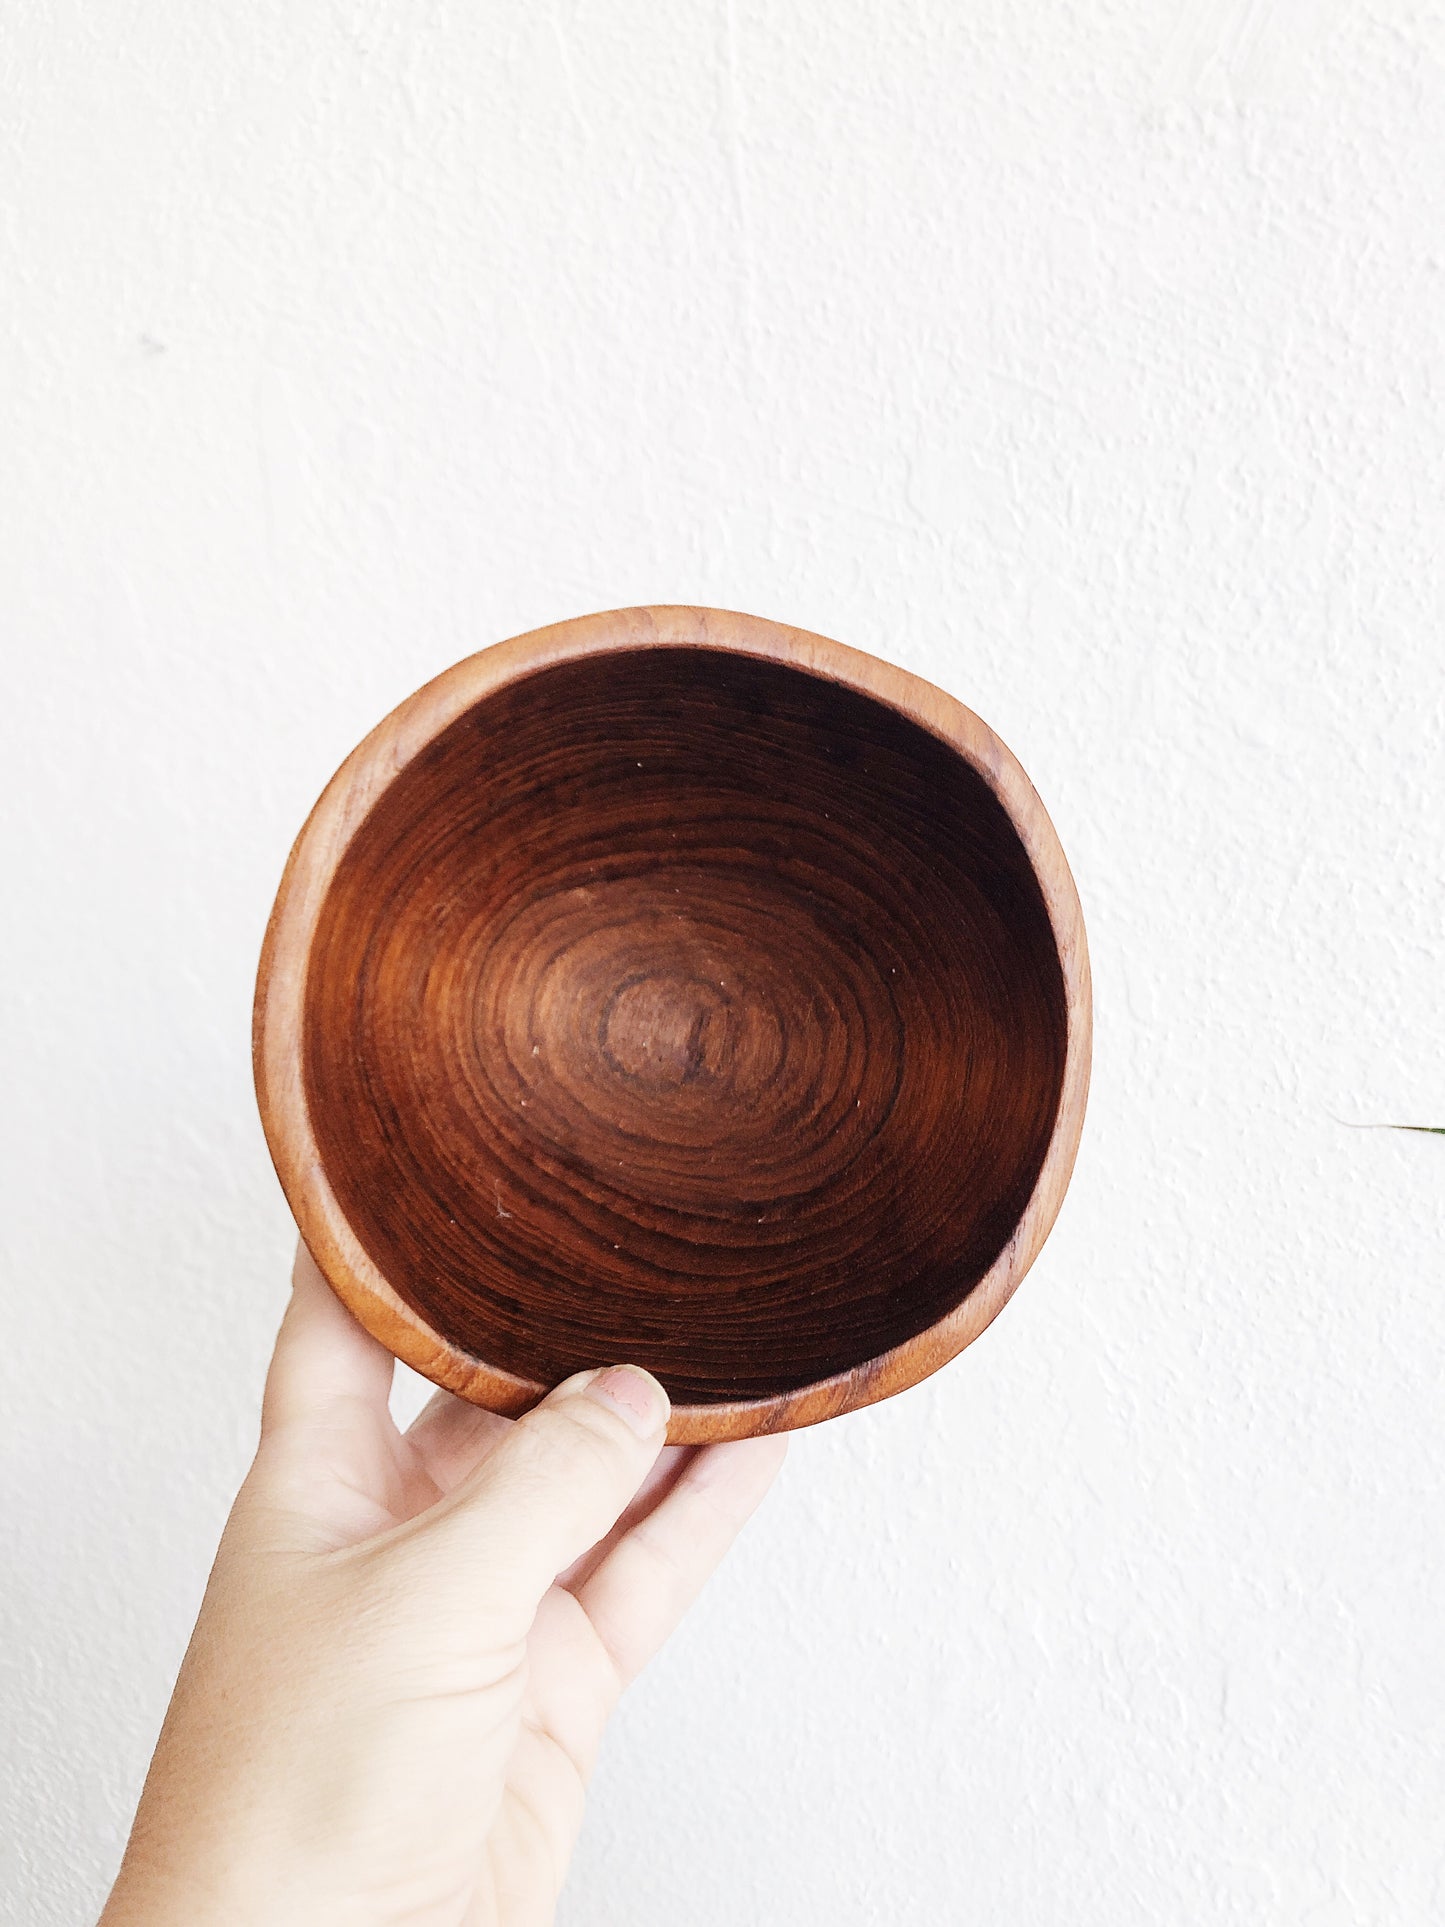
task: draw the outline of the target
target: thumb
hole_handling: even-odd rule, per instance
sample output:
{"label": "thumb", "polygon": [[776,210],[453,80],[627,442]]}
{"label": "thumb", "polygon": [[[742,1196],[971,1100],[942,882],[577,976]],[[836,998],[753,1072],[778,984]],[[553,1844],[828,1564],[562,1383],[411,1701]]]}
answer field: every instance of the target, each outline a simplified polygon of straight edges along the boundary
{"label": "thumb", "polygon": [[636,1494],[664,1444],[671,1405],[663,1386],[641,1367],[622,1365],[575,1374],[513,1425],[478,1467],[425,1517],[429,1556],[466,1573],[472,1586],[480,1572],[489,1602],[525,1630],[537,1605],[558,1574],[607,1535]]}

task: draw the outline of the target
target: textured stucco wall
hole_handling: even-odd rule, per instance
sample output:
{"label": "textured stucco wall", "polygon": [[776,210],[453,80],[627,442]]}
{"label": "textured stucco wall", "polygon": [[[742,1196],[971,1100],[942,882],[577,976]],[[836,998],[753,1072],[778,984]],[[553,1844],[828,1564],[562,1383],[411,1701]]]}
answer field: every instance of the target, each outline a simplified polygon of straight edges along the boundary
{"label": "textured stucco wall", "polygon": [[1445,1577],[1441,1568],[1445,1141],[1347,1129],[1340,1119],[1445,1119],[1442,824],[1445,820],[1445,19],[1439,6],[1071,5],[889,0],[661,7],[641,0],[249,0],[196,7],[13,0],[0,27],[0,618],[4,655],[4,1238],[0,1909],[28,1927],[83,1921],[110,1873],[226,1504],[245,1463],[290,1240],[249,1091],[247,1012],[260,931],[289,841],[333,765],[387,707],[459,654],[551,618],[632,601],[694,599],[795,620],[918,669],[981,711],[1034,775],[1077,871],[1098,980],[1095,1092],[1074,1188],[1046,1253],[1001,1322],[942,1377],[888,1406],[800,1438],[776,1498],[615,1726],[563,1917],[575,1925],[962,1921],[979,1927],[1423,1923],[1445,1918]]}

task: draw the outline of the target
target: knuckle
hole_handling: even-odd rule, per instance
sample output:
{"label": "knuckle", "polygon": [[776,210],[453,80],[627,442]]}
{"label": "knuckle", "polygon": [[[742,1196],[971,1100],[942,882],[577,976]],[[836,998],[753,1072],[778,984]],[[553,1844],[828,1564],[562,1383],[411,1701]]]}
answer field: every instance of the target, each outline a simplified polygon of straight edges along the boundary
{"label": "knuckle", "polygon": [[629,1436],[626,1426],[594,1401],[577,1395],[553,1405],[541,1405],[523,1423],[524,1429],[530,1424],[539,1457],[564,1459],[572,1466],[615,1477],[619,1464],[625,1461]]}

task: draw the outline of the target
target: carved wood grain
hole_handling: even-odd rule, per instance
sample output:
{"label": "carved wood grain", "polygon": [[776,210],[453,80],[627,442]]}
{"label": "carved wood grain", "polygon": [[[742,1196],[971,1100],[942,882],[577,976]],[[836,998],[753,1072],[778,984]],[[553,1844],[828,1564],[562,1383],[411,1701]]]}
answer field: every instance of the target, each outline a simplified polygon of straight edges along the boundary
{"label": "carved wood grain", "polygon": [[626,1357],[655,1370],[675,1400],[671,1438],[687,1443],[809,1424],[900,1391],[940,1367],[991,1322],[1031,1264],[1058,1211],[1079,1140],[1090,1064],[1090,983],[1081,912],[1059,841],[1024,772],[996,736],[962,704],[905,671],[821,637],[731,612],[662,606],[609,612],[520,636],[456,665],[404,702],[347,758],[302,829],[281,882],[259,967],[254,1034],[258,1098],[274,1163],[303,1235],[336,1292],[397,1356],[466,1399],[518,1413],[567,1371]]}

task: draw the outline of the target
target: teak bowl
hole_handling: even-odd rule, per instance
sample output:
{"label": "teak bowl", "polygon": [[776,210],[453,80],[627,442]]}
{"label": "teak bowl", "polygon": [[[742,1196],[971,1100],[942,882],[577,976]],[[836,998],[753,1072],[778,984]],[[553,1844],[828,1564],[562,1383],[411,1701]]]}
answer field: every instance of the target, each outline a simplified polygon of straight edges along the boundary
{"label": "teak bowl", "polygon": [[414,1369],[477,1404],[518,1414],[569,1371],[622,1359],[646,1364],[669,1387],[674,1441],[719,1440],[809,1424],[899,1392],[946,1363],[991,1322],[1031,1264],[1058,1213],[1080,1135],[1089,1072],[1091,991],[1080,905],[1052,824],[1014,756],[970,710],[912,674],[818,636],[731,612],[661,606],[602,613],[520,636],[455,665],[401,704],[344,762],[303,827],[282,879],[260,962],[253,1047],[260,1109],[275,1165],[305,1241],[334,1289],[365,1326]]}

